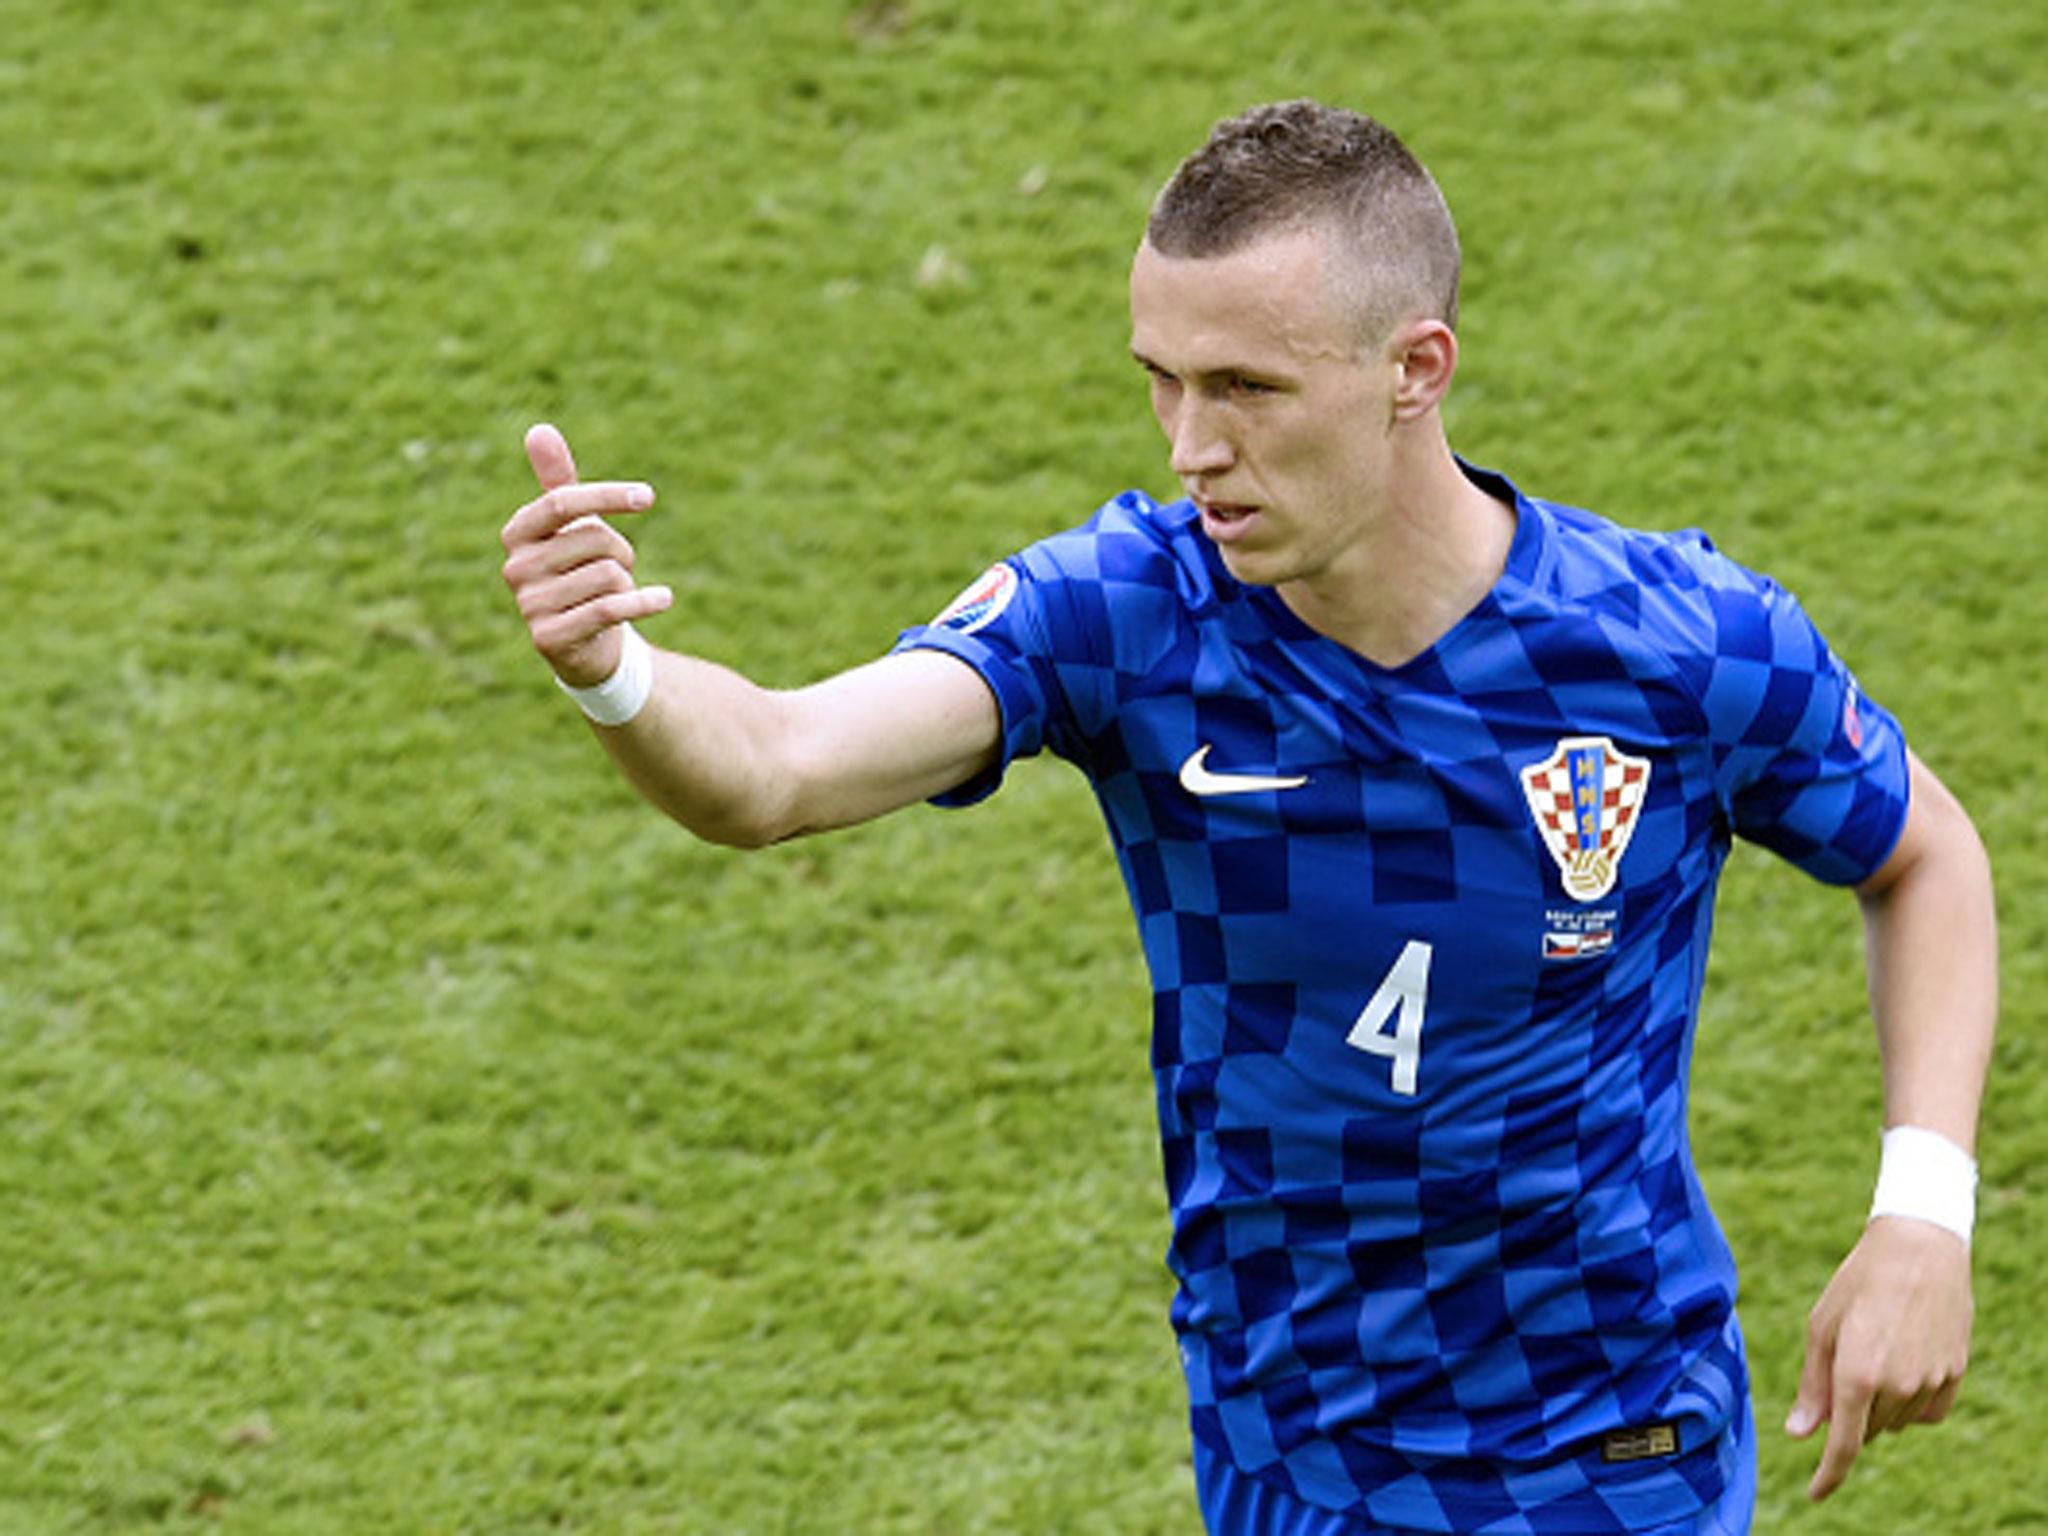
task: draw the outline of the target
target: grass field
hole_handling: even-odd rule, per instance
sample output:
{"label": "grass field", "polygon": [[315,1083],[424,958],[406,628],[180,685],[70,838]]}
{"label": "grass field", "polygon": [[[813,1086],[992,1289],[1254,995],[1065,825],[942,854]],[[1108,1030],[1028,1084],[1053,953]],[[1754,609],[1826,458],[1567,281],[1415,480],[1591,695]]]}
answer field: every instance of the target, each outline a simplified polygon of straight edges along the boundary
{"label": "grass field", "polygon": [[1696,1149],[1740,1259],[1764,1440],[1759,1531],[1947,1536],[2048,1530],[2037,1421],[2048,1396],[2048,1067],[2042,1042],[2044,434],[2048,12],[1875,1],[1443,0],[1428,6],[1012,0],[511,3],[0,0],[0,465],[8,485],[0,783],[10,829],[0,896],[0,1535],[216,1529],[257,1533],[1164,1533],[1194,1530],[1135,940],[1094,809],[1073,774],[1033,763],[975,814],[918,810],[848,835],[745,857],[694,845],[631,798],[545,677],[498,582],[496,528],[529,493],[520,430],[559,421],[589,473],[649,478],[664,500],[639,533],[642,572],[679,590],[650,635],[788,684],[872,655],[989,562],[1131,485],[1171,488],[1124,335],[1124,266],[1152,190],[1213,119],[1254,100],[1310,93],[1385,116],[1433,166],[1461,220],[1469,259],[1454,442],[1534,490],[1650,526],[1694,525],[1791,585],[1976,814],[2000,872],[2009,1002],[1985,1131],[1976,1367],[1953,1422],[1876,1446],[1830,1506],[1800,1497],[1817,1450],[1783,1441],[1806,1309],[1857,1232],[1874,1168],[1879,1096],[1851,903],[1751,853],[1729,874],[1695,1071]]}

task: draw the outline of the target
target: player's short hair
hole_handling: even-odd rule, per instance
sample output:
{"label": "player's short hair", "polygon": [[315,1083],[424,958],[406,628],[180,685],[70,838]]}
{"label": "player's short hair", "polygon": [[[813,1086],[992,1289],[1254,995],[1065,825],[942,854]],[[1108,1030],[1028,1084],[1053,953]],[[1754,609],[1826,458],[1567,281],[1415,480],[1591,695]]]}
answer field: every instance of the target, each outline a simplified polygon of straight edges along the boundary
{"label": "player's short hair", "polygon": [[1145,239],[1161,256],[1198,258],[1231,255],[1268,236],[1323,226],[1332,232],[1353,270],[1361,345],[1373,345],[1408,318],[1434,318],[1456,328],[1461,249],[1449,210],[1432,177],[1392,131],[1368,116],[1306,100],[1257,106],[1215,125],[1206,143],[1186,159],[1156,198]]}

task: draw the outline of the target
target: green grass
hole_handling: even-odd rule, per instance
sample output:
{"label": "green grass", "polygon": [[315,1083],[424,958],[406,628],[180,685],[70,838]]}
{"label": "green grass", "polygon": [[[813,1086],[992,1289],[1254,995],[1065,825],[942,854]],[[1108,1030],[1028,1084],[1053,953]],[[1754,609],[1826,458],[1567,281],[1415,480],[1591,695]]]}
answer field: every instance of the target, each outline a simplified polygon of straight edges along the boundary
{"label": "green grass", "polygon": [[1384,115],[1438,171],[1469,249],[1457,446],[1541,492],[1659,527],[1693,523],[1792,585],[1977,815],[2000,871],[2010,1000],[1987,1123],[1976,1367],[1955,1420],[1875,1447],[1831,1506],[1802,1509],[1813,1449],[1782,1442],[1805,1310],[1856,1233],[1874,1165],[1877,1089],[1850,904],[1751,854],[1728,878],[1694,1081],[1697,1150],[1741,1260],[1764,1438],[1761,1532],[1993,1533],[2048,1529],[2034,1440],[2048,1364],[2035,1313],[2047,1250],[2048,1066],[2042,1059],[2039,597],[2048,568],[2038,339],[2048,318],[2036,175],[2048,152],[2047,23],[2031,8],[1473,0],[1417,6],[1096,3],[276,4],[0,3],[0,458],[8,487],[0,964],[0,1532],[1184,1532],[1195,1525],[1172,1348],[1137,946],[1087,793],[1060,767],[1030,765],[976,814],[927,812],[747,859],[690,844],[619,786],[530,652],[497,578],[496,527],[528,491],[519,430],[561,422],[590,473],[648,477],[664,494],[640,551],[681,600],[650,632],[785,684],[874,654],[996,556],[1166,471],[1124,349],[1123,268],[1152,189],[1213,119],[1255,99],[1312,93]]}

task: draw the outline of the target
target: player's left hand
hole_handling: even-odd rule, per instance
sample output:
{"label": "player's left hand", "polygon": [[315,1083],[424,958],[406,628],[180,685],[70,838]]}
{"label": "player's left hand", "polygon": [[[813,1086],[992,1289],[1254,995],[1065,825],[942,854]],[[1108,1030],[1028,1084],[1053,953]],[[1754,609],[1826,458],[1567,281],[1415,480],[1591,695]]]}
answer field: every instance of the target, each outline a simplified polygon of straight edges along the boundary
{"label": "player's left hand", "polygon": [[1882,1432],[1945,1419],[1956,1398],[1966,1366],[1973,1314],[1969,1246],[1956,1235],[1929,1223],[1899,1216],[1874,1220],[1831,1280],[1810,1315],[1804,1370],[1785,1429],[1796,1438],[1808,1438],[1824,1420],[1830,1426],[1821,1462],[1807,1493],[1814,1500],[1824,1499],[1842,1484],[1862,1447]]}

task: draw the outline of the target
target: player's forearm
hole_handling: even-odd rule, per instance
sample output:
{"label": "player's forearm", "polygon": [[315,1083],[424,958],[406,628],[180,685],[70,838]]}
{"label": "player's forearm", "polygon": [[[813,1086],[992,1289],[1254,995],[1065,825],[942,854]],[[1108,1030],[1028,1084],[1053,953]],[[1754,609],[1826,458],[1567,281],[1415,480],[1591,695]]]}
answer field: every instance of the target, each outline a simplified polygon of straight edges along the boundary
{"label": "player's forearm", "polygon": [[783,692],[762,689],[733,671],[695,658],[655,652],[656,683],[643,711],[626,727],[596,731],[627,776],[652,803],[705,839],[746,848],[860,823],[956,787],[993,765],[1001,742],[1001,718],[992,694],[971,667],[938,651],[914,650],[885,657],[799,689]]}
{"label": "player's forearm", "polygon": [[649,649],[629,626],[670,608],[673,589],[636,583],[634,548],[607,519],[643,512],[653,505],[653,488],[639,482],[579,482],[565,439],[544,423],[529,430],[525,445],[543,493],[516,511],[501,531],[504,574],[538,651],[594,720],[626,722],[592,725],[608,753],[649,801],[704,839],[746,848],[861,822],[956,787],[995,765],[1003,740],[1003,723],[994,695],[970,664],[939,652],[912,648],[790,693],[766,690],[716,663]]}
{"label": "player's forearm", "polygon": [[1989,861],[1968,816],[1939,781],[1916,762],[1914,780],[1915,846],[1894,879],[1864,895],[1870,994],[1883,1057],[1886,1124],[1912,1124],[1941,1132],[1966,1149],[1973,1149],[1979,1108],[1992,1048],[1998,1000],[1996,921]]}
{"label": "player's forearm", "polygon": [[652,804],[704,840],[737,847],[760,847],[793,832],[789,778],[780,761],[786,730],[782,697],[713,662],[658,650],[653,655],[656,683],[639,715],[622,727],[593,727],[593,731],[628,780]]}

